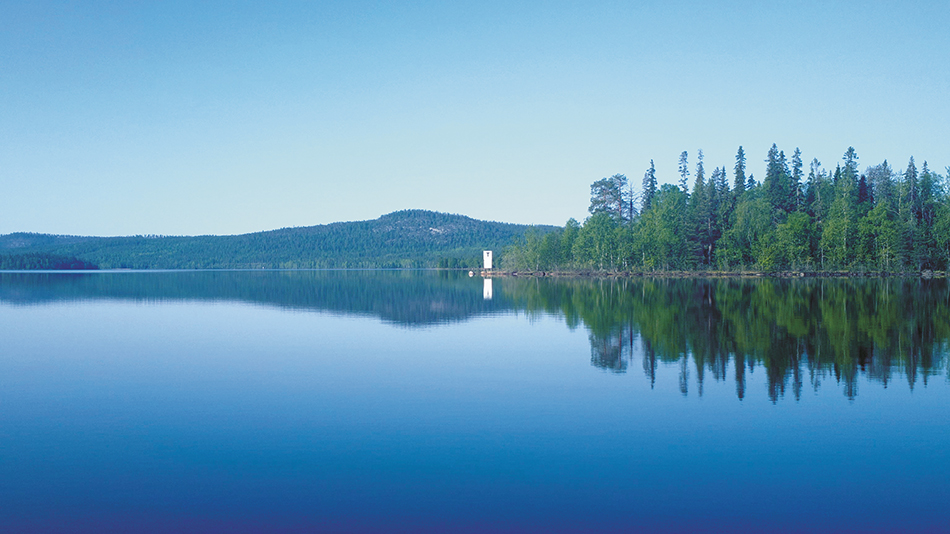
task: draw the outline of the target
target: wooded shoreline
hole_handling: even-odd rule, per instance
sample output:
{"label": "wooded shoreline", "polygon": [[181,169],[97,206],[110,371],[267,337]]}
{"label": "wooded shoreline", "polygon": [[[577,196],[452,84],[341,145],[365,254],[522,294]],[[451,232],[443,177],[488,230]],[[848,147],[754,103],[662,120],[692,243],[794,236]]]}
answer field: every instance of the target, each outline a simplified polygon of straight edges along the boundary
{"label": "wooded shoreline", "polygon": [[886,161],[860,172],[856,150],[850,146],[832,172],[826,171],[816,159],[806,169],[797,147],[789,160],[774,143],[766,156],[766,176],[761,182],[746,174],[746,155],[741,145],[737,152],[731,188],[725,166],[716,167],[708,178],[700,150],[691,192],[687,185],[690,174],[686,150],[680,156],[680,183],[659,185],[652,161],[644,176],[642,189],[637,192],[623,173],[591,183],[590,216],[582,224],[573,218],[553,233],[529,233],[523,242],[506,249],[500,267],[511,270],[602,270],[620,272],[732,272],[750,269],[764,273],[864,273],[919,273],[950,270],[950,167],[947,177],[931,170],[926,161],[919,172],[912,156],[904,172],[895,171]]}
{"label": "wooded shoreline", "polygon": [[[476,273],[483,278],[506,277],[574,277],[597,278],[626,278],[639,277],[662,278],[852,278],[919,278],[924,279],[947,278],[947,271],[933,271],[927,270],[918,272],[878,271],[776,271],[772,272],[760,271],[653,271],[633,270],[619,271],[579,270],[537,271],[527,270],[489,270],[481,269]],[[473,277],[477,271],[469,271]]]}

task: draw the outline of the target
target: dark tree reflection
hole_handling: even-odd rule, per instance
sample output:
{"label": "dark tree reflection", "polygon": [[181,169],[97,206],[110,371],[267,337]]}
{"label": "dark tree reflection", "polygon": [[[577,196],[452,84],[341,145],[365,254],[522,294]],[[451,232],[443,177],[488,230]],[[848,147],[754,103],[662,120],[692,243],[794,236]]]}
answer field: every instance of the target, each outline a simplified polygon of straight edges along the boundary
{"label": "dark tree reflection", "polygon": [[410,328],[468,320],[474,317],[499,313],[552,314],[563,318],[570,329],[583,325],[589,333],[591,364],[612,373],[626,373],[638,360],[652,387],[662,373],[677,373],[680,393],[704,395],[704,382],[734,380],[737,398],[747,397],[750,377],[760,366],[764,370],[768,397],[773,401],[790,396],[799,400],[807,387],[817,389],[833,380],[848,398],[856,398],[862,378],[888,386],[895,380],[906,380],[911,389],[939,374],[950,375],[946,354],[950,335],[950,287],[946,279],[717,279],[631,278],[625,279],[543,278],[497,278],[492,299],[483,299],[482,280],[462,272],[386,271],[257,271],[251,272],[189,271],[165,273],[0,273],[0,303],[23,305],[90,299],[242,301],[285,308],[371,316]]}
{"label": "dark tree reflection", "polygon": [[766,371],[767,394],[773,402],[788,395],[799,400],[807,386],[817,390],[823,381],[833,378],[848,398],[856,398],[861,377],[887,384],[900,375],[913,387],[936,374],[949,373],[946,354],[950,331],[950,289],[946,279],[706,279],[636,278],[616,280],[555,279],[528,285],[519,280],[505,280],[505,291],[512,300],[531,309],[578,318],[590,331],[592,365],[616,372],[625,372],[633,359],[641,358],[643,370],[653,386],[664,364],[676,366],[680,393],[688,395],[693,381],[695,394],[702,395],[704,380],[727,381],[731,364],[737,398],[746,398],[748,374],[760,363]]}

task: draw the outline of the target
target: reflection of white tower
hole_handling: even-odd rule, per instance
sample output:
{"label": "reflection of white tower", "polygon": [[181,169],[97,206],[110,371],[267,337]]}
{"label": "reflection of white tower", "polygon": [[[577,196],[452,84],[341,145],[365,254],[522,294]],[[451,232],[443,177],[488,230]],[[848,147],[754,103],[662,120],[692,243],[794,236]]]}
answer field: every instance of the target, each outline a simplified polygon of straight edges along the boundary
{"label": "reflection of white tower", "polygon": [[484,269],[488,270],[492,269],[492,250],[487,250],[483,252]]}
{"label": "reflection of white tower", "polygon": [[485,278],[483,281],[483,300],[492,300],[493,294],[493,287],[491,278]]}

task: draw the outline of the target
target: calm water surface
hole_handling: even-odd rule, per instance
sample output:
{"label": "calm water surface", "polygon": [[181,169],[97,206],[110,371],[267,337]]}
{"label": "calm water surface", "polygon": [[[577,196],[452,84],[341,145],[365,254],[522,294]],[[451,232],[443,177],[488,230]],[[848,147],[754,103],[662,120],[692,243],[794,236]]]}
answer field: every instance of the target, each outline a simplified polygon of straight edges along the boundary
{"label": "calm water surface", "polygon": [[0,273],[0,532],[947,532],[950,521],[950,288],[945,281],[897,280],[599,280],[496,279],[489,290],[481,279],[436,272],[264,272]]}

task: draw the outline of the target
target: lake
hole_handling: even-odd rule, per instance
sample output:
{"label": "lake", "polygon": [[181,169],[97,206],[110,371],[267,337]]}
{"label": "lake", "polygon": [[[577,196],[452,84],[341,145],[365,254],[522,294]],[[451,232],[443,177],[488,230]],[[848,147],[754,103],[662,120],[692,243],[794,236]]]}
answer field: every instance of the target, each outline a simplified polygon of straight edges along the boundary
{"label": "lake", "polygon": [[0,531],[7,532],[890,532],[947,532],[950,521],[950,287],[946,280],[890,279],[494,279],[489,282],[452,271],[190,271],[172,272],[4,273],[0,275]]}

